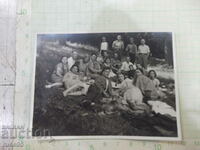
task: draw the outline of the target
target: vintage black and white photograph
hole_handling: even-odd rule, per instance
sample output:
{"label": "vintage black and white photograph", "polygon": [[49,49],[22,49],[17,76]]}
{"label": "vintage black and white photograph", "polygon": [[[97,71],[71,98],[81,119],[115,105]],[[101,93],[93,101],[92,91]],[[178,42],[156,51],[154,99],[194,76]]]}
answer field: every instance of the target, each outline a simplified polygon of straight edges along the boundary
{"label": "vintage black and white photograph", "polygon": [[81,137],[92,136],[107,137],[111,136],[116,137],[141,137],[154,138],[158,137],[163,138],[176,138],[180,137],[178,103],[175,68],[173,34],[170,32],[117,32],[115,33],[83,33],[41,34],[37,34],[36,47],[34,91],[34,98],[32,129],[32,136],[43,136],[43,132],[38,132],[46,129],[50,132],[50,136],[64,136],[68,137],[73,136]]}

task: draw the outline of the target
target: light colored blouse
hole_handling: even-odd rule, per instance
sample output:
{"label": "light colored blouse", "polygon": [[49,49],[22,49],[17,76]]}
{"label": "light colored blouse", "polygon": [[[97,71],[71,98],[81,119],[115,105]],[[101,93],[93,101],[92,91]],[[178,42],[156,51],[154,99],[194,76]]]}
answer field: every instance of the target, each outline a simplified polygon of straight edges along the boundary
{"label": "light colored blouse", "polygon": [[71,57],[69,58],[68,59],[68,64],[70,70],[71,68],[75,63],[76,61]]}
{"label": "light colored blouse", "polygon": [[131,62],[124,61],[122,64],[121,69],[121,70],[126,71],[130,71],[130,70],[129,66],[132,65],[135,70],[136,68],[135,64],[134,64]]}
{"label": "light colored blouse", "polygon": [[79,75],[74,73],[70,71],[66,73],[63,78],[64,85],[66,89],[67,89],[73,86],[73,85],[82,82],[80,80],[80,76]]}
{"label": "light colored blouse", "polygon": [[146,45],[139,45],[138,49],[138,53],[142,54],[146,54],[150,53],[150,49],[149,46],[145,44]]}
{"label": "light colored blouse", "polygon": [[140,90],[140,89],[133,85],[133,81],[131,79],[127,78],[122,82],[122,83],[118,85],[118,87],[119,89],[124,91],[124,95],[123,93],[124,99],[126,101],[130,101],[128,102],[134,103],[141,104],[143,99],[143,96]]}
{"label": "light colored blouse", "polygon": [[108,50],[108,42],[101,42],[100,50]]}

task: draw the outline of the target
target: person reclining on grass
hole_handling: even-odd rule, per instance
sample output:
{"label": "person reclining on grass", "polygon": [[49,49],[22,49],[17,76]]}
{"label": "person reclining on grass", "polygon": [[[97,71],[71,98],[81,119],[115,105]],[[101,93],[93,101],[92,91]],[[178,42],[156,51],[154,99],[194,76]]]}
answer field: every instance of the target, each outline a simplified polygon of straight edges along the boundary
{"label": "person reclining on grass", "polygon": [[46,88],[50,88],[56,86],[64,86],[66,90],[63,93],[64,96],[71,95],[82,95],[86,94],[89,86],[92,81],[87,81],[86,82],[87,78],[86,79],[83,72],[81,73],[79,72],[79,68],[78,65],[74,64],[71,68],[69,72],[68,72],[63,76],[61,76],[59,82],[54,83],[49,85],[46,85]]}
{"label": "person reclining on grass", "polygon": [[80,73],[79,71],[79,67],[77,65],[73,65],[70,70],[70,72],[66,73],[63,79],[64,86],[66,90],[63,93],[64,96],[71,95],[86,95],[87,92],[90,84],[94,82],[93,80],[88,80],[86,76],[85,76],[83,72]]}
{"label": "person reclining on grass", "polygon": [[108,98],[113,96],[111,95],[113,95],[111,82],[109,78],[110,70],[111,72],[110,68],[104,68],[102,71],[101,75],[97,75],[97,74],[92,76],[93,80],[94,78],[94,83],[89,86],[86,96],[86,98],[83,102],[83,103],[87,103],[89,105],[94,105],[96,103],[100,103],[100,100],[104,97]]}
{"label": "person reclining on grass", "polygon": [[117,93],[118,93],[124,97],[124,101],[131,101],[133,103],[142,103],[143,97],[142,93],[141,93],[140,89],[133,85],[133,80],[129,79],[130,78],[125,78],[125,77],[121,72],[119,75],[118,73],[118,78],[120,82],[117,86],[116,86],[118,90],[117,89]]}
{"label": "person reclining on grass", "polygon": [[121,73],[122,74],[118,74],[119,81],[122,82],[116,86],[119,89],[114,92],[120,96],[120,95],[124,98],[122,99],[118,98],[122,101],[119,102],[119,108],[123,109],[121,110],[126,110],[134,113],[137,114],[145,113],[150,114],[150,108],[144,103],[143,102],[143,97],[142,93],[139,88],[134,85],[133,84],[133,80],[132,80],[128,78],[125,79],[125,76]]}

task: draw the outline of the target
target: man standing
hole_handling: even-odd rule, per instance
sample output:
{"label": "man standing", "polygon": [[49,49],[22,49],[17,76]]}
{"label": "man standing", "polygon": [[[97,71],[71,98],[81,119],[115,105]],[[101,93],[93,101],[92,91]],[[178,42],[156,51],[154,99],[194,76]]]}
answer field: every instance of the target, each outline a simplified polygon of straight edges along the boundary
{"label": "man standing", "polygon": [[129,40],[130,40],[130,43],[127,45],[126,50],[127,53],[130,57],[132,63],[134,63],[136,58],[137,51],[137,47],[135,43],[134,42],[134,38],[131,37]]}
{"label": "man standing", "polygon": [[141,39],[141,45],[139,45],[138,50],[138,62],[143,68],[147,69],[148,62],[148,58],[150,53],[150,49],[148,45],[145,44],[145,40],[143,39]]}
{"label": "man standing", "polygon": [[118,35],[117,38],[117,40],[113,41],[112,46],[112,50],[113,48],[114,52],[117,52],[121,58],[121,56],[124,50],[124,41],[123,43],[121,35]]}

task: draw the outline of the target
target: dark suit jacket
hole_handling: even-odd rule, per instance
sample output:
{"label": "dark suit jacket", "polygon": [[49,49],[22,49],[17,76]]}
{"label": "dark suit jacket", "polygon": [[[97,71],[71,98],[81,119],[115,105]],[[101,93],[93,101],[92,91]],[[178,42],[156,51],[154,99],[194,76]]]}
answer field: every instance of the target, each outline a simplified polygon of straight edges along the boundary
{"label": "dark suit jacket", "polygon": [[[93,78],[95,79],[95,83],[94,83],[99,89],[102,94],[104,90],[105,92],[106,87],[106,78],[103,76],[97,75]],[[107,79],[109,82],[108,87],[106,93],[110,95],[111,97],[112,95],[112,87],[110,79]]]}

